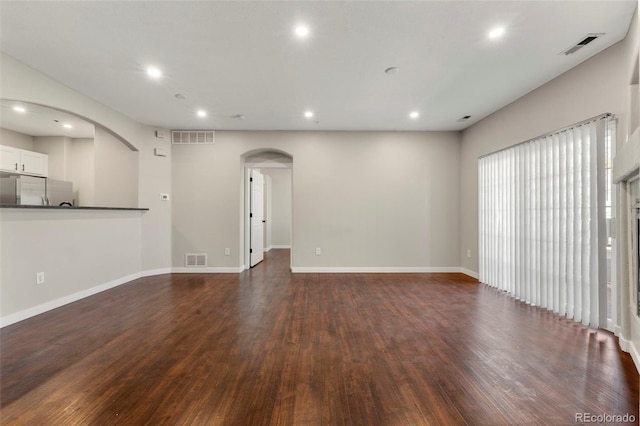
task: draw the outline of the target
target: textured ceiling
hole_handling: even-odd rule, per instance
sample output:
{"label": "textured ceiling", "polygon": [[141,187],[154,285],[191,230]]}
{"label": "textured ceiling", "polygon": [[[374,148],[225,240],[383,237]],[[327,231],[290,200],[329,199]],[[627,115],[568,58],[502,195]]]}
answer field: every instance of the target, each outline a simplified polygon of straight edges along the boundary
{"label": "textured ceiling", "polygon": [[[467,127],[625,37],[637,1],[370,1],[348,2],[308,1],[151,1],[4,1],[0,1],[1,51],[143,124],[178,129],[347,130],[458,130]],[[571,56],[559,54],[591,32],[606,34]],[[293,29],[299,22],[308,25],[311,34],[305,41],[294,37]],[[160,80],[149,80],[144,71],[149,64],[160,67],[165,75]],[[499,40],[488,39],[487,32],[499,24],[507,30]],[[210,113],[204,120],[194,114],[200,107]],[[397,75],[386,75],[385,68],[399,67]],[[312,120],[302,116],[306,109],[315,111]],[[408,118],[410,110],[420,112],[418,120]],[[456,120],[467,114],[473,117],[463,124]],[[177,99],[174,94],[183,94],[187,99]],[[245,119],[232,118],[240,113]]]}

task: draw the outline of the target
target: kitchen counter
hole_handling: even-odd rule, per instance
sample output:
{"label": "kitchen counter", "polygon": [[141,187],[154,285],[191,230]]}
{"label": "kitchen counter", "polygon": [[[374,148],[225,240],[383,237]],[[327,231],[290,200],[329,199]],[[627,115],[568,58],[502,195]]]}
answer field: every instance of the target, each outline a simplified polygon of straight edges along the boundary
{"label": "kitchen counter", "polygon": [[111,207],[89,206],[55,206],[33,205],[0,204],[0,209],[8,208],[9,209],[26,209],[49,210],[108,210],[131,211],[148,211],[148,208],[140,208],[118,207]]}

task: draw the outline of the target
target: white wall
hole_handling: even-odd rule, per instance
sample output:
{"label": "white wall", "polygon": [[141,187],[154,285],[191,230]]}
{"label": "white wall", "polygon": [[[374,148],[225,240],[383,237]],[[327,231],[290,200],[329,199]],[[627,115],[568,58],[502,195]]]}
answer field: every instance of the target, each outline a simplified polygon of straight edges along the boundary
{"label": "white wall", "polygon": [[70,172],[70,179],[73,183],[74,189],[74,197],[76,205],[81,206],[95,206],[94,192],[95,172],[95,159],[94,138],[77,138],[72,140],[72,145],[70,163],[71,163]]}
{"label": "white wall", "polygon": [[94,203],[99,206],[118,207],[138,207],[138,152],[132,150],[106,131],[96,126],[94,142],[95,157],[94,170]]}
{"label": "white wall", "polygon": [[32,136],[10,130],[4,128],[0,128],[0,145],[4,145],[13,147],[21,149],[33,151],[33,138]]}
{"label": "white wall", "polygon": [[[73,295],[81,294],[85,296],[101,289],[129,280],[141,271],[141,240],[140,217],[143,213],[136,211],[91,211],[4,209],[0,211],[0,228],[2,243],[0,247],[0,307],[2,326],[58,306],[66,298],[74,299]],[[45,272],[45,284],[36,285],[36,272]]]}
{"label": "white wall", "polygon": [[[155,137],[155,130],[164,130],[164,134],[170,135],[169,131],[163,129],[143,128],[139,140],[140,151],[138,153],[139,159],[138,180],[139,184],[138,205],[150,209],[142,218],[142,270],[160,273],[170,272],[171,261],[172,201],[173,195],[171,185],[171,144],[168,136],[163,139]],[[154,148],[163,148],[167,156],[163,157],[154,155]],[[161,201],[161,194],[169,194],[169,201]]]}
{"label": "white wall", "polygon": [[286,248],[291,246],[291,196],[292,192],[291,181],[291,169],[261,169],[262,173],[270,177],[270,188],[269,199],[271,204],[269,210],[270,214],[267,218],[271,232],[269,245],[278,248]]}
{"label": "white wall", "polygon": [[38,136],[33,138],[34,141],[33,146],[34,151],[48,155],[48,177],[53,179],[64,180],[70,180],[70,168],[68,163],[71,158],[71,154],[72,144],[71,139],[63,136]]}
{"label": "white wall", "polygon": [[49,169],[49,178],[72,181],[76,195],[76,205],[91,206],[122,207],[138,207],[138,152],[131,149],[105,130],[97,127],[95,139],[71,139],[63,136],[33,137],[33,150],[48,155]]}
{"label": "white wall", "polygon": [[[289,153],[293,158],[293,221],[292,252],[294,269],[309,268],[320,270],[324,268],[393,268],[442,269],[458,267],[459,237],[458,227],[459,209],[459,134],[450,132],[229,132],[216,132],[216,143],[212,145],[173,145],[173,266],[183,266],[185,253],[208,253],[210,266],[236,268],[243,265],[242,163],[241,155],[253,150],[271,148]],[[224,247],[232,248],[232,256],[224,256]],[[315,256],[315,247],[322,248],[322,256]]]}

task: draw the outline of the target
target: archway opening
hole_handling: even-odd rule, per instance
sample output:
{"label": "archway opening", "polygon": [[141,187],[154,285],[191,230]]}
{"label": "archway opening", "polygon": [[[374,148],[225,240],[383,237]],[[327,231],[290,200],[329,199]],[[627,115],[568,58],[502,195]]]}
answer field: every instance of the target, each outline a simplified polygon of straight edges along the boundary
{"label": "archway opening", "polygon": [[[275,250],[288,250],[293,251],[293,206],[292,196],[293,182],[293,157],[288,153],[275,149],[260,149],[247,152],[241,156],[243,161],[242,186],[244,193],[242,211],[244,225],[241,243],[244,247],[244,268],[248,269],[265,260],[263,254]],[[290,253],[290,266],[292,256]],[[260,184],[260,188],[255,187]]]}

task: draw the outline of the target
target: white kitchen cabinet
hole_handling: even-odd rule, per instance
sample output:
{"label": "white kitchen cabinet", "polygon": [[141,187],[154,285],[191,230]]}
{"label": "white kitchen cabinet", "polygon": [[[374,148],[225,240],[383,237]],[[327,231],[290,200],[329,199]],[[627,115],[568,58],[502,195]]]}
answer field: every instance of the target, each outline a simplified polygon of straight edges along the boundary
{"label": "white kitchen cabinet", "polygon": [[21,155],[21,163],[22,173],[30,175],[47,176],[48,174],[48,155],[40,153],[29,151],[22,150]]}
{"label": "white kitchen cabinet", "polygon": [[0,171],[18,174],[48,177],[48,155],[40,153],[7,146],[0,146]]}
{"label": "white kitchen cabinet", "polygon": [[7,146],[0,146],[0,170],[14,172],[18,172],[20,164],[20,149],[15,148]]}

